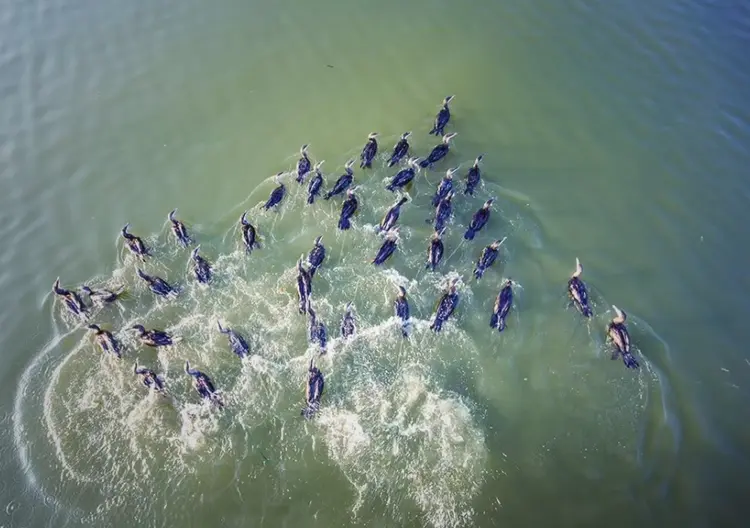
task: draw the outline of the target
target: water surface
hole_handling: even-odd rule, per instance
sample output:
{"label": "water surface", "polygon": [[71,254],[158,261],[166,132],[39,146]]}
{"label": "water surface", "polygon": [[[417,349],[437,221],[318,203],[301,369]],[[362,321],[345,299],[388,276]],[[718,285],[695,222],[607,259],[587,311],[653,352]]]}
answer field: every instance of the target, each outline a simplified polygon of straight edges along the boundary
{"label": "water surface", "polygon": [[[750,435],[746,414],[750,368],[744,320],[748,313],[745,234],[748,221],[748,70],[743,59],[750,32],[750,14],[739,2],[412,2],[247,2],[44,0],[0,3],[0,240],[2,244],[2,466],[0,526],[336,526],[743,525]],[[437,140],[427,134],[440,99],[456,94],[449,130],[459,132],[448,158],[417,178],[403,212],[400,248],[383,270],[368,264],[380,242],[372,228],[396,198],[383,187],[392,173],[381,154],[371,171],[355,170],[362,208],[350,233],[335,230],[340,199],[307,207],[303,190],[287,177],[290,195],[278,213],[257,208],[274,186],[271,175],[292,169],[305,142],[331,185],[371,132],[378,131],[383,154],[409,129],[415,153],[425,155]],[[305,369],[315,349],[307,343],[305,318],[296,313],[294,262],[321,233],[330,253],[314,284],[313,303],[335,338],[345,303],[355,302],[359,334],[349,343],[333,338],[328,355],[318,360],[327,384],[320,415],[312,422],[300,419]],[[129,298],[94,315],[127,343],[123,361],[102,355],[49,291],[57,275],[65,286],[127,284]],[[454,220],[445,237],[447,259],[436,274],[424,271],[431,192],[447,167],[466,169],[482,153],[484,184],[475,198],[456,196]],[[156,250],[146,268],[184,287],[177,302],[158,302],[136,279],[136,264],[117,236],[126,221]],[[175,206],[217,271],[211,289],[198,288],[188,273],[187,251],[176,246],[164,219]],[[613,303],[625,310],[641,368],[635,372],[612,360],[603,336]],[[566,307],[564,284],[580,257],[597,314],[588,324]],[[201,406],[181,369],[185,358],[212,376],[228,403],[222,414]],[[439,336],[428,330],[430,317],[447,278],[460,277],[458,315]],[[509,276],[520,284],[507,330],[499,335],[486,324],[500,284]],[[182,335],[181,344],[160,353],[138,346],[125,329],[136,322]],[[147,394],[131,371],[134,360],[165,373],[175,399]],[[407,286],[415,320],[413,336],[405,342],[391,313],[397,285]],[[240,363],[215,328],[217,318],[247,335],[255,355]],[[470,279],[473,263],[484,244],[507,236],[499,261],[479,282]],[[472,213],[490,196],[498,199],[489,226],[471,244],[461,240]],[[248,257],[239,243],[237,220],[246,209],[263,236],[263,247]]]}

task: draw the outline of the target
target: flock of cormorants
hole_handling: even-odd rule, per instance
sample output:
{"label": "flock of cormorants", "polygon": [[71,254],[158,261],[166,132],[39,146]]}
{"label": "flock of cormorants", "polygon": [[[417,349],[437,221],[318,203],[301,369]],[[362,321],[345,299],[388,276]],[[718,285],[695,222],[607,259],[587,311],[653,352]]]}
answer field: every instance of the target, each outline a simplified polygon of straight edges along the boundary
{"label": "flock of cormorants", "polygon": [[[450,142],[456,133],[445,134],[444,130],[450,119],[449,104],[454,96],[445,97],[429,133],[443,138],[425,158],[408,157],[410,131],[403,134],[395,146],[387,164],[390,168],[406,160],[405,166],[393,176],[386,188],[393,192],[407,187],[413,180],[419,168],[428,168],[444,158],[450,150]],[[327,346],[327,330],[325,324],[318,320],[311,303],[313,277],[326,258],[326,249],[318,236],[306,260],[303,254],[297,262],[297,286],[300,313],[309,317],[309,340],[320,347],[320,353],[325,354]],[[434,233],[430,238],[426,267],[434,271],[442,259],[444,248],[441,237],[452,214],[453,177],[458,169],[449,169],[441,180],[432,199],[435,208]],[[358,207],[352,167],[355,160],[348,160],[344,172],[323,196],[324,201],[345,194],[338,222],[338,229],[347,230]],[[638,363],[631,353],[630,338],[625,324],[626,314],[613,305],[615,315],[606,328],[607,338],[614,346],[613,360],[620,356],[627,368],[638,368]],[[385,263],[397,248],[397,222],[406,198],[402,198],[386,212],[376,230],[383,235],[383,242],[372,263],[379,266]],[[296,168],[296,181],[301,185],[312,172],[307,189],[307,203],[312,205],[321,194],[324,181],[320,168],[322,162],[313,165],[304,144]],[[306,388],[306,405],[301,414],[308,419],[318,410],[324,387],[324,377],[312,359],[309,366]],[[576,258],[576,269],[568,281],[567,288],[571,303],[586,319],[593,316],[586,287],[581,278],[582,266]],[[513,304],[513,280],[508,278],[502,285],[490,318],[490,326],[501,332],[506,328],[506,319]],[[430,327],[438,333],[457,307],[459,300],[455,278],[440,299]],[[201,397],[224,407],[209,376],[186,363],[185,372],[193,378],[195,388]],[[143,344],[153,347],[170,346],[178,340],[166,332],[137,324],[131,327]],[[58,277],[53,288],[54,293],[61,297],[69,311],[76,316],[89,319],[89,307],[77,292],[61,288]],[[122,345],[111,333],[95,324],[88,324],[101,351],[122,357]],[[178,295],[177,289],[160,277],[149,275],[138,267],[137,274],[154,294],[170,299]],[[478,280],[495,261],[505,238],[493,242],[482,250],[473,271]],[[489,199],[474,214],[463,238],[469,241],[488,223],[493,199]],[[212,277],[212,266],[199,252],[199,244],[191,252],[194,276],[198,282],[208,284]],[[403,337],[409,337],[410,313],[406,290],[401,286],[394,302],[395,314],[402,322]],[[129,250],[144,263],[151,251],[140,237],[129,233],[127,223],[120,232]],[[249,356],[249,345],[241,334],[218,323],[218,330],[227,336],[231,350],[241,358]],[[152,370],[135,363],[134,370],[146,387],[164,394],[166,389],[163,378]],[[257,229],[249,222],[246,211],[240,218],[242,240],[248,254],[259,246]],[[88,295],[91,303],[101,305],[116,302],[124,291],[95,290],[83,285],[80,290]],[[377,133],[370,133],[360,156],[360,168],[369,169],[378,151]],[[480,155],[466,173],[463,194],[472,196],[481,180]],[[186,248],[193,242],[184,223],[177,219],[174,210],[168,216],[172,231],[179,244]],[[275,175],[277,186],[262,207],[267,210],[278,207],[283,201],[288,191],[280,179],[283,173]],[[356,331],[353,307],[349,302],[341,321],[340,332],[343,338],[350,338]]]}

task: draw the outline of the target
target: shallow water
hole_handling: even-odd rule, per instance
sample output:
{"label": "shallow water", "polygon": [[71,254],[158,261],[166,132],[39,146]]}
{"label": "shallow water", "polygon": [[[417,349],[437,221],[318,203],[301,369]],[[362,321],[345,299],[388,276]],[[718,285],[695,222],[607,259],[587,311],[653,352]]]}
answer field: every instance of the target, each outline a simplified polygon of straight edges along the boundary
{"label": "shallow water", "polygon": [[[0,444],[0,526],[523,526],[554,525],[744,526],[748,471],[750,358],[744,347],[749,284],[743,270],[750,187],[747,182],[750,74],[743,58],[750,34],[750,13],[740,2],[426,2],[221,2],[210,6],[194,1],[10,1],[0,3],[0,221],[3,349]],[[441,98],[455,93],[449,130],[458,133],[447,159],[417,176],[401,215],[399,249],[381,270],[369,264],[381,241],[373,228],[397,197],[383,189],[394,170],[385,167],[386,155],[406,129],[415,153],[424,156],[437,140],[427,134]],[[304,190],[286,175],[289,195],[277,213],[258,208],[275,185],[270,175],[294,169],[302,143],[322,166],[329,188],[372,131],[380,132],[380,154],[371,171],[354,169],[361,207],[350,232],[335,229],[341,198],[306,206]],[[330,332],[329,352],[317,361],[327,380],[321,410],[311,422],[300,418],[307,364],[317,349],[307,343],[307,320],[297,313],[295,262],[321,234],[329,255],[313,281],[313,304]],[[128,297],[92,317],[126,342],[124,359],[104,356],[49,291],[57,275],[65,287],[126,285]],[[458,166],[461,177],[480,153],[484,183],[473,199],[457,194],[438,273],[425,271],[431,196],[445,169]],[[145,269],[182,286],[177,301],[158,301],[136,278],[136,263],[118,238],[125,222],[155,250]],[[216,270],[214,285],[199,288],[189,273],[188,251],[175,245],[165,217],[175,206]],[[614,304],[625,310],[640,369],[635,372],[612,360],[603,335]],[[580,257],[596,314],[588,324],[567,307],[565,284]],[[185,359],[211,376],[227,402],[222,413],[201,404],[181,369]],[[506,332],[492,332],[487,323],[502,280],[510,276],[519,284]],[[457,314],[437,336],[427,328],[445,282],[459,277]],[[137,323],[174,332],[183,341],[159,353],[138,345],[126,328]],[[165,374],[171,397],[148,394],[131,371],[135,360]],[[399,284],[407,288],[414,321],[411,338],[403,340],[391,306]],[[497,198],[489,225],[472,243],[461,239],[472,213],[489,197]],[[507,236],[497,263],[477,282],[470,272],[484,244]],[[215,327],[217,319],[246,335],[254,355],[240,362]],[[262,247],[248,256],[241,246],[237,220],[245,209],[262,236]],[[354,302],[359,333],[347,343],[337,337],[344,306]]]}

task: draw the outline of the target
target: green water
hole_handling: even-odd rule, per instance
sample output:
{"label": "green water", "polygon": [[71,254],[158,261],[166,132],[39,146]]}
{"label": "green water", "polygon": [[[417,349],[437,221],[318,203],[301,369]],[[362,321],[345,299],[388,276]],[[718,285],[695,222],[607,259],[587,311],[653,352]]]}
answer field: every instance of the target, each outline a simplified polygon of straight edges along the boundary
{"label": "green water", "polygon": [[[416,2],[168,1],[0,1],[0,188],[2,404],[0,419],[0,526],[651,526],[745,526],[747,519],[750,355],[745,351],[748,281],[744,273],[749,203],[750,75],[744,58],[750,31],[750,15],[742,3],[583,1]],[[449,130],[458,133],[448,158],[418,177],[402,213],[400,247],[382,271],[369,264],[381,241],[372,228],[395,199],[383,182],[394,173],[379,157],[371,171],[354,170],[361,204],[353,231],[336,232],[340,199],[306,207],[303,189],[287,177],[290,193],[278,214],[257,209],[274,186],[270,175],[292,169],[304,142],[332,185],[347,159],[357,157],[369,132],[378,131],[382,154],[408,129],[415,154],[424,156],[437,140],[427,134],[441,99],[455,93]],[[294,263],[322,233],[329,257],[314,279],[313,302],[332,335],[330,350],[318,363],[327,382],[319,417],[301,420],[306,365],[315,349],[306,343],[306,320],[296,312]],[[123,361],[102,355],[49,291],[57,275],[65,286],[127,284],[130,297],[94,317],[126,342]],[[431,194],[445,169],[459,165],[461,176],[481,153],[484,184],[474,199],[458,194],[446,239],[446,259],[435,275],[424,270]],[[146,269],[184,287],[173,303],[158,301],[136,280],[135,263],[117,236],[126,221],[156,250]],[[188,252],[175,246],[165,219],[175,206],[217,271],[210,289],[197,288],[187,266]],[[613,303],[625,310],[640,369],[635,372],[610,359],[603,336]],[[221,414],[202,407],[181,368],[185,358],[212,377],[228,403]],[[579,257],[597,314],[588,325],[566,306],[565,285]],[[446,278],[460,276],[457,315],[438,336],[426,328]],[[504,276],[520,283],[505,333],[492,332],[486,323]],[[169,351],[146,350],[123,329],[136,323],[172,331],[184,340]],[[148,394],[130,369],[134,360],[166,374],[174,401]],[[413,336],[405,342],[391,314],[398,284],[406,285],[415,322]],[[487,242],[508,236],[498,262],[479,283],[470,279],[473,262]],[[497,198],[488,229],[470,243],[460,241],[472,213],[490,196]],[[255,355],[241,363],[215,328],[217,317],[247,336]],[[264,237],[262,248],[248,257],[240,247],[237,220],[245,209]],[[355,303],[359,335],[349,344],[336,339],[344,304]]]}

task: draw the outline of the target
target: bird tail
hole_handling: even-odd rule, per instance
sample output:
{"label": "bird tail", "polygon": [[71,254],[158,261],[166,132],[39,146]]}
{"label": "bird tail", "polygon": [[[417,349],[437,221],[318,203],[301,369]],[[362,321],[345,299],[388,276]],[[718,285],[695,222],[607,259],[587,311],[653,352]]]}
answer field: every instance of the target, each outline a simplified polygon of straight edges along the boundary
{"label": "bird tail", "polygon": [[338,227],[342,230],[346,230],[350,228],[351,226],[349,218],[343,217],[339,219]]}
{"label": "bird tail", "polygon": [[472,227],[468,228],[464,235],[464,239],[469,240],[473,240],[475,236],[476,232],[471,228]]}
{"label": "bird tail", "polygon": [[430,325],[430,329],[434,331],[435,332],[440,332],[442,328],[442,324],[443,322],[440,318],[436,317],[432,324]]}
{"label": "bird tail", "polygon": [[627,368],[632,368],[634,369],[639,367],[639,363],[637,361],[630,352],[624,352],[626,353],[622,353],[622,356],[623,362]]}
{"label": "bird tail", "polygon": [[307,204],[313,204],[315,199],[315,195],[313,194],[309,194],[307,198]]}
{"label": "bird tail", "polygon": [[330,199],[333,195],[333,193],[329,191],[324,196],[324,200],[330,200]]}
{"label": "bird tail", "polygon": [[422,168],[424,168],[428,167],[430,163],[428,159],[426,158],[419,162],[419,166]]}
{"label": "bird tail", "polygon": [[485,271],[480,268],[476,267],[474,271],[474,275],[477,280],[481,279],[483,275],[484,272]]}
{"label": "bird tail", "polygon": [[490,327],[494,329],[499,328],[499,316],[497,313],[493,313],[490,320]]}
{"label": "bird tail", "polygon": [[433,126],[429,133],[431,135],[441,135],[437,132],[439,132],[439,130],[437,126]]}

